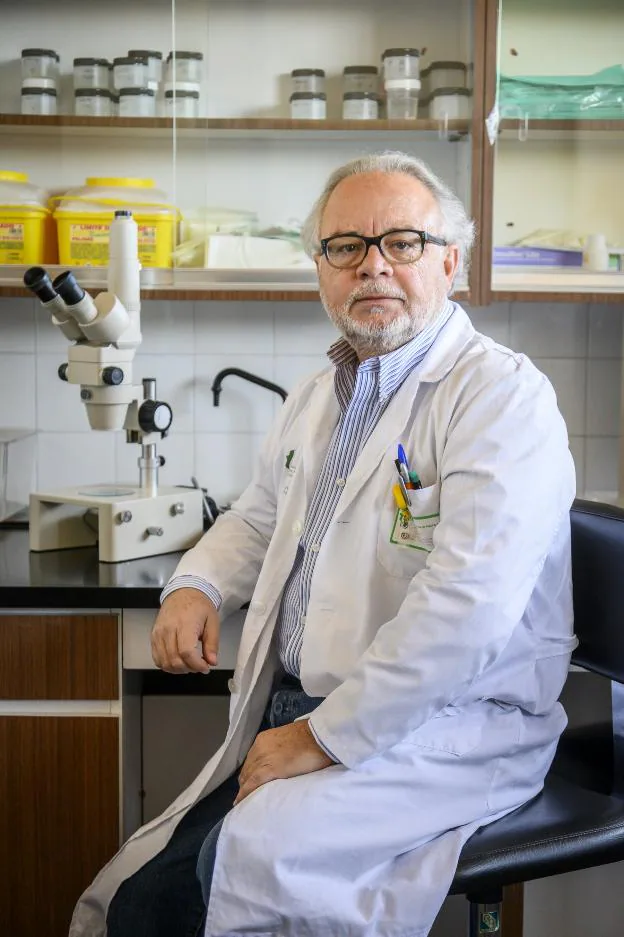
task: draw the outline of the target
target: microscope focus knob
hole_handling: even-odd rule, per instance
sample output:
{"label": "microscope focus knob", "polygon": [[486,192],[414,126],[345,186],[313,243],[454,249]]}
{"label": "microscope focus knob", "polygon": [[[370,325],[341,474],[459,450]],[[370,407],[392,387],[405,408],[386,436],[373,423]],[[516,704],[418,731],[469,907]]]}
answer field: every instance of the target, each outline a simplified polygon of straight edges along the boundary
{"label": "microscope focus knob", "polygon": [[140,405],[138,413],[138,420],[141,430],[146,433],[157,432],[163,433],[167,431],[171,425],[173,417],[171,408],[167,403],[153,400],[146,400]]}
{"label": "microscope focus knob", "polygon": [[58,377],[63,381],[68,382],[67,370],[68,372],[68,363],[62,363],[58,368]]}
{"label": "microscope focus knob", "polygon": [[124,379],[124,373],[121,368],[114,366],[110,366],[103,369],[101,377],[102,377],[102,381],[105,385],[114,386],[122,384]]}

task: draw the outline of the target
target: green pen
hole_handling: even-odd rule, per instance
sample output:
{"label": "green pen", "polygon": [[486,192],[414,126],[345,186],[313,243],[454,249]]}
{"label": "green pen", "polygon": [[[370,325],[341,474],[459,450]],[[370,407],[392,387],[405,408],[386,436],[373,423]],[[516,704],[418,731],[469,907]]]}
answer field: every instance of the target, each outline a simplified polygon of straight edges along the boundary
{"label": "green pen", "polygon": [[422,484],[420,479],[418,475],[415,471],[409,470],[409,476],[410,480],[414,485],[415,489],[422,489]]}

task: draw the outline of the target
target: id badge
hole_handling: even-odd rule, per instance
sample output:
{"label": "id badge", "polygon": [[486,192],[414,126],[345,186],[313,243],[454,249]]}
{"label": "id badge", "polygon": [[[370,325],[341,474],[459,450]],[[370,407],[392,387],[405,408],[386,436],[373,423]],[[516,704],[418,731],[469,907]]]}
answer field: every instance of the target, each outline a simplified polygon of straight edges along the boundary
{"label": "id badge", "polygon": [[396,513],[390,536],[390,542],[399,545],[431,553],[433,549],[433,532],[439,521],[439,513],[420,516],[413,516],[409,511],[399,508]]}

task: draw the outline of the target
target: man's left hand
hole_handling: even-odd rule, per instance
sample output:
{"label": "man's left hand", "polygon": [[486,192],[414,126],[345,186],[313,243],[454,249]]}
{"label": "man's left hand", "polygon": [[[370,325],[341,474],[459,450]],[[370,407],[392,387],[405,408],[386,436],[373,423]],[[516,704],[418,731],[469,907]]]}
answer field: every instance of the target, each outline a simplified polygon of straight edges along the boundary
{"label": "man's left hand", "polygon": [[271,780],[288,778],[313,772],[328,767],[334,763],[317,743],[305,719],[277,728],[264,731],[258,735],[249,752],[239,775],[239,792],[234,802],[235,806],[256,789]]}

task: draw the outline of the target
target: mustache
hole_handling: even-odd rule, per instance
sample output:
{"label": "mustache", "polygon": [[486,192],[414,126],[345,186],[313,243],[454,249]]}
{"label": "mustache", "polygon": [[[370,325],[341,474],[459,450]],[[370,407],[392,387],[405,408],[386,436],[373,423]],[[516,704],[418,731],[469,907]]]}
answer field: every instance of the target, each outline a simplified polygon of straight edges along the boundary
{"label": "mustache", "polygon": [[373,298],[377,296],[385,298],[393,298],[406,301],[407,297],[405,293],[388,284],[381,282],[377,283],[363,283],[355,287],[349,295],[345,304],[348,309],[357,301],[363,299]]}

